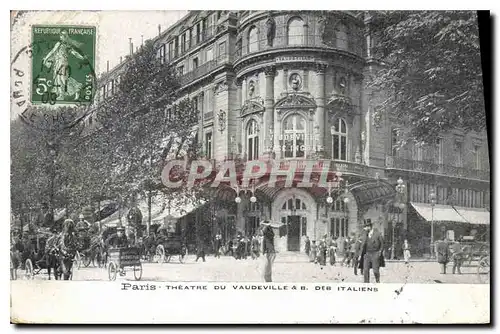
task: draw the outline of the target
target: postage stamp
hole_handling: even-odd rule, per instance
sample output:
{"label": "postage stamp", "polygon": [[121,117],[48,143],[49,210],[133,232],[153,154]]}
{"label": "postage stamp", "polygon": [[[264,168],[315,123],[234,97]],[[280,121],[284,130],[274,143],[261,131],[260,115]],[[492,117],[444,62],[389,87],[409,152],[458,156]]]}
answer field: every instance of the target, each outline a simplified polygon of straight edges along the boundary
{"label": "postage stamp", "polygon": [[92,70],[95,64],[95,58],[96,28],[89,26],[71,26],[53,25],[49,26],[35,25],[32,29],[32,43],[33,47],[32,68],[32,78],[31,103],[36,104],[52,104],[91,103],[95,90]]}

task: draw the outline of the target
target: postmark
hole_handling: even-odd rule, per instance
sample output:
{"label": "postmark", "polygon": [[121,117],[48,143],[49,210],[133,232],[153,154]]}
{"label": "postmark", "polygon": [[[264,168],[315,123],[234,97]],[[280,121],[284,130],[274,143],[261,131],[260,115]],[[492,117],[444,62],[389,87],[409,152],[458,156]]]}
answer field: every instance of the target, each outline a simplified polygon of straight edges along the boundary
{"label": "postmark", "polygon": [[33,51],[32,62],[32,74],[31,103],[36,104],[60,104],[91,103],[95,90],[92,71],[95,65],[95,53],[96,31],[95,27],[87,26],[80,26],[38,25],[32,27],[32,43],[35,47]]}

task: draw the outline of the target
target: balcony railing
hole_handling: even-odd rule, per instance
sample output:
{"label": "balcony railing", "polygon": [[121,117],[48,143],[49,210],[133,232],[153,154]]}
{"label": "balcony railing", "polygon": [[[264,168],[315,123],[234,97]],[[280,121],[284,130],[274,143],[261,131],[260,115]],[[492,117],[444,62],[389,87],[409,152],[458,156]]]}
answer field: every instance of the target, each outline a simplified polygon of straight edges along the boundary
{"label": "balcony railing", "polygon": [[399,169],[415,171],[430,173],[441,174],[449,176],[460,177],[484,180],[490,180],[490,170],[480,170],[435,163],[427,161],[421,161],[388,156],[386,159],[386,167],[389,168]]}
{"label": "balcony railing", "polygon": [[180,77],[180,82],[182,86],[183,86],[207,74],[211,72],[219,66],[228,63],[230,59],[228,54],[223,54],[213,60],[207,62],[199,66],[191,71],[186,73]]}
{"label": "balcony railing", "polygon": [[303,34],[299,35],[292,35],[276,36],[273,41],[273,45],[269,47],[267,38],[261,38],[251,42],[248,38],[246,41],[242,40],[242,45],[236,48],[235,53],[236,59],[254,53],[277,48],[294,47],[322,47],[346,51],[361,55],[362,53],[362,41],[356,41],[354,36],[346,39],[341,39],[333,37],[331,39],[328,43],[324,43],[322,35],[314,34]]}

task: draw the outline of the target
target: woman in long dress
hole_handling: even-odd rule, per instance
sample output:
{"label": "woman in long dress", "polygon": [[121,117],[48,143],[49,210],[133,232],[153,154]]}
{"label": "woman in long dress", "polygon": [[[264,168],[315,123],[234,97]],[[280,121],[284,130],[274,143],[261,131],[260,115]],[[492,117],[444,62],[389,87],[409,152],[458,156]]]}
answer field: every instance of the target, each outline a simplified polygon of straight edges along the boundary
{"label": "woman in long dress", "polygon": [[82,44],[74,40],[69,37],[67,31],[62,31],[60,37],[60,41],[58,41],[49,53],[43,58],[43,65],[52,70],[53,86],[52,92],[57,95],[56,100],[64,100],[69,97],[74,96],[74,100],[78,100],[81,89],[83,85],[76,80],[71,75],[71,68],[69,64],[68,58],[70,54],[79,59],[84,61],[85,57],[77,50]]}

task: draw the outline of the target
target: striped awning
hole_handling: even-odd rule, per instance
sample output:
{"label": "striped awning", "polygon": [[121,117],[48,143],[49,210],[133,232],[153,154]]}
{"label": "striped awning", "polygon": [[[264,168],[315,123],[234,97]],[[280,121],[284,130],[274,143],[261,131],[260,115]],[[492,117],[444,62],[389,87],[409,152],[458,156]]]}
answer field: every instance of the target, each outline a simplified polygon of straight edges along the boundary
{"label": "striped awning", "polygon": [[411,202],[412,207],[416,210],[419,215],[427,221],[442,222],[449,222],[468,223],[452,206],[448,205],[441,205],[437,204],[433,206],[431,204],[423,203],[417,203]]}
{"label": "striped awning", "polygon": [[491,213],[483,208],[474,208],[458,207],[454,207],[460,216],[466,221],[471,224],[484,225],[490,225],[490,219]]}

